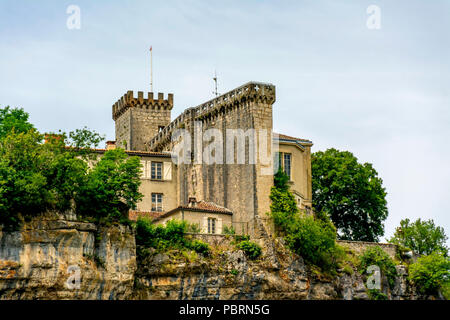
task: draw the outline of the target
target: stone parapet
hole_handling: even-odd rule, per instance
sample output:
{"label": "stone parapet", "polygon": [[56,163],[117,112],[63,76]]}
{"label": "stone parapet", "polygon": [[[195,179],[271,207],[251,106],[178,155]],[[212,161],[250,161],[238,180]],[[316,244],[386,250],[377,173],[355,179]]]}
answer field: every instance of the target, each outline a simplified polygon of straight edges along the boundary
{"label": "stone parapet", "polygon": [[126,111],[130,108],[135,108],[157,110],[171,110],[173,107],[173,94],[169,93],[167,99],[164,99],[164,94],[159,92],[156,100],[152,91],[147,94],[147,98],[144,98],[144,93],[138,90],[137,97],[134,97],[133,91],[127,91],[127,93],[120,98],[112,107],[112,114],[113,120],[115,120]]}

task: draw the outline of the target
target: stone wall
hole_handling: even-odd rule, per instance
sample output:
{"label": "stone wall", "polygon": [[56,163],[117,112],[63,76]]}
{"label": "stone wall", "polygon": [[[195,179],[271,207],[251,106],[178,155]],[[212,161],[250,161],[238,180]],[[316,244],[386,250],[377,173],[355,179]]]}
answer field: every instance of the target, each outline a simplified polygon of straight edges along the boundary
{"label": "stone wall", "polygon": [[339,244],[343,246],[347,247],[354,251],[355,253],[360,254],[368,248],[373,247],[379,247],[383,249],[392,259],[394,259],[397,253],[397,245],[393,244],[383,243],[378,243],[359,241],[355,241],[339,240],[338,243]]}

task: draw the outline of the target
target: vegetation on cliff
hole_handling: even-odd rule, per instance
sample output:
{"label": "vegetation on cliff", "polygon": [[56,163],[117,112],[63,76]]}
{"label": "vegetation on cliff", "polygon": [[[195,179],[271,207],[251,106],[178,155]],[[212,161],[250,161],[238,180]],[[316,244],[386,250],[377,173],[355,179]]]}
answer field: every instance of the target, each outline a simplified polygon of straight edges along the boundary
{"label": "vegetation on cliff", "polygon": [[344,250],[336,244],[336,230],[333,224],[326,215],[321,215],[320,218],[300,212],[298,208],[293,194],[290,192],[285,173],[280,170],[274,175],[274,185],[271,190],[270,198],[272,202],[270,215],[278,231],[283,237],[288,247],[294,252],[302,256],[306,261],[327,271],[334,271],[345,254]]}
{"label": "vegetation on cliff", "polygon": [[210,251],[209,245],[199,240],[192,240],[187,235],[189,228],[187,221],[169,220],[165,226],[153,224],[149,219],[140,217],[136,223],[136,243],[139,247],[139,255],[145,254],[146,248],[153,248],[160,252],[164,252],[171,249],[182,250],[193,250],[196,252],[207,256]]}

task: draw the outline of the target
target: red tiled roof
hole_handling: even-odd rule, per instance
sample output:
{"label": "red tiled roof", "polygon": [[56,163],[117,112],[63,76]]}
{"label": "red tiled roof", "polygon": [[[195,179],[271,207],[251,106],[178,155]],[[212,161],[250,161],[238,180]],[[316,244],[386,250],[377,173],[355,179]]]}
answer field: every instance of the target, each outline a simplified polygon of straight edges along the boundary
{"label": "red tiled roof", "polygon": [[159,220],[164,217],[170,216],[171,214],[180,210],[190,211],[197,212],[203,212],[223,214],[232,215],[232,211],[224,207],[218,205],[212,202],[208,202],[204,201],[199,201],[194,204],[196,205],[182,205],[175,208],[154,218],[154,220]]}
{"label": "red tiled roof", "polygon": [[179,206],[178,208],[182,209],[186,209],[190,210],[193,209],[196,211],[206,211],[211,212],[228,213],[232,213],[232,211],[224,207],[218,205],[212,202],[208,202],[201,200],[197,202],[196,202],[194,206],[187,205]]}
{"label": "red tiled roof", "polygon": [[[143,151],[139,151],[125,150],[125,154],[126,153],[130,155],[147,156],[154,156],[167,157],[171,157],[171,153],[167,152],[159,152]],[[107,151],[106,149],[92,149],[94,152],[103,153]]]}
{"label": "red tiled roof", "polygon": [[163,212],[152,212],[138,211],[134,211],[130,210],[129,213],[129,219],[135,221],[137,221],[138,218],[143,217],[148,218],[152,220],[157,218],[163,215],[165,213]]}

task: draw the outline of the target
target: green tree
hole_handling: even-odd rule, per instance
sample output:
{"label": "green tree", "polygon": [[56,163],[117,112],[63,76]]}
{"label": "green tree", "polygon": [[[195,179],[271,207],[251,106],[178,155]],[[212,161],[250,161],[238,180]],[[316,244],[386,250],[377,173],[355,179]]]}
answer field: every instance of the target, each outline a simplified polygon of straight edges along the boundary
{"label": "green tree", "polygon": [[135,209],[137,202],[144,196],[139,192],[141,163],[139,157],[128,157],[124,150],[120,149],[114,149],[106,152],[91,171],[87,174],[87,182],[81,187],[76,199],[78,212],[84,215],[98,215],[101,217],[112,217],[121,218],[127,213],[129,209]]}
{"label": "green tree", "polygon": [[[128,158],[123,150],[108,151],[100,161],[92,161],[93,157],[85,157],[94,155],[98,157],[91,149],[93,145],[98,144],[102,137],[98,134],[85,128],[70,133],[40,134],[27,120],[29,115],[20,109],[12,109],[8,107],[0,110],[0,167],[0,223],[8,227],[17,227],[21,217],[37,215],[48,210],[64,211],[75,207],[78,213],[100,216],[117,217],[119,212],[123,213],[131,208],[135,208],[137,202],[142,196],[138,191],[140,183],[140,162],[138,158]],[[88,160],[94,165],[89,171]]]}
{"label": "green tree", "polygon": [[423,221],[420,218],[413,222],[408,219],[401,220],[400,225],[396,230],[393,236],[388,242],[408,248],[421,255],[428,255],[436,251],[440,252],[447,256],[448,252],[448,249],[446,245],[447,237],[442,227],[436,226],[433,220]]}
{"label": "green tree", "polygon": [[424,294],[435,294],[439,289],[448,287],[450,279],[450,259],[436,252],[427,256],[423,256],[418,259],[416,263],[411,264],[409,267],[409,278],[417,287],[419,291]]}
{"label": "green tree", "polygon": [[377,172],[370,163],[360,164],[351,152],[329,149],[324,152],[317,152],[312,155],[312,187],[314,208],[316,212],[326,212],[330,217],[338,231],[338,235],[340,239],[364,241],[378,241],[380,236],[384,235],[384,227],[383,223],[388,214],[385,188],[382,185],[382,181]]}
{"label": "green tree", "polygon": [[28,113],[26,113],[23,109],[19,108],[11,108],[8,106],[4,108],[0,108],[0,138],[4,137],[11,132],[14,131],[17,133],[25,133],[29,131],[34,128],[32,124],[28,121],[29,117]]}

